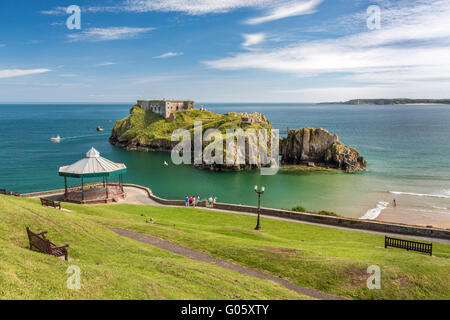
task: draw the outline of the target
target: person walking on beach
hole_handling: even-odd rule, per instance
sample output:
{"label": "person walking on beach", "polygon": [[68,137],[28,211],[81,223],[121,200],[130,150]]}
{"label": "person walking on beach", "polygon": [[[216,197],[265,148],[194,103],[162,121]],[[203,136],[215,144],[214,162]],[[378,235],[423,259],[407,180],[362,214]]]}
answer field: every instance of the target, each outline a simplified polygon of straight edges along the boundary
{"label": "person walking on beach", "polygon": [[393,206],[396,207],[397,206],[396,199],[393,199]]}
{"label": "person walking on beach", "polygon": [[188,207],[189,205],[189,200],[188,196],[185,196],[185,206]]}

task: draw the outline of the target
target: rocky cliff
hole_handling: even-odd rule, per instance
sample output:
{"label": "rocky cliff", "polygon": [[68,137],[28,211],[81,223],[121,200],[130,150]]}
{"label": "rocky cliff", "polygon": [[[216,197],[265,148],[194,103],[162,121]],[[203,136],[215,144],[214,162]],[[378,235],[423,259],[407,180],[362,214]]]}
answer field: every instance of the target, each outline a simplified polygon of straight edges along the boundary
{"label": "rocky cliff", "polygon": [[298,130],[290,130],[287,138],[283,139],[280,144],[283,165],[299,165],[316,166],[334,168],[344,170],[348,172],[364,171],[366,166],[366,160],[360,154],[358,150],[347,146],[340,142],[338,136],[330,133],[324,129],[303,128]]}

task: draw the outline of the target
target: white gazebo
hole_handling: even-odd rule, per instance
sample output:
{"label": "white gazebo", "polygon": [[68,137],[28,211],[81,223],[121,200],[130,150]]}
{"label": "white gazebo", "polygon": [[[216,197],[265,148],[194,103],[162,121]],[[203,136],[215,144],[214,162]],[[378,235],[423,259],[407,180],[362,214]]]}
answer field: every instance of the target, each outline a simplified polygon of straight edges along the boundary
{"label": "white gazebo", "polygon": [[[86,157],[80,160],[71,165],[60,167],[59,171],[59,175],[64,177],[65,183],[65,200],[68,201],[84,203],[87,202],[98,201],[107,202],[116,198],[125,196],[123,189],[123,175],[127,170],[125,164],[119,163],[115,163],[105,158],[101,157],[98,151],[93,147],[86,153]],[[67,178],[76,178],[81,179],[81,186],[68,187],[67,182]],[[103,177],[103,183],[93,183],[85,185],[85,178],[98,178]],[[119,176],[118,182],[114,183],[109,182],[107,178]]]}

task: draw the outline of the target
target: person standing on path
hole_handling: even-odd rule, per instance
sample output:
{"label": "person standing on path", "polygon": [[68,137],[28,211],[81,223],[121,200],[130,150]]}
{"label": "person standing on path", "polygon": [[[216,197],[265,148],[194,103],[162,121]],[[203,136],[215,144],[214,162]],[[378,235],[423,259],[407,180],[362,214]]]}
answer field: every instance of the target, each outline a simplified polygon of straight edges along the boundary
{"label": "person standing on path", "polygon": [[210,207],[211,209],[213,201],[213,198],[210,196],[208,200],[208,207]]}

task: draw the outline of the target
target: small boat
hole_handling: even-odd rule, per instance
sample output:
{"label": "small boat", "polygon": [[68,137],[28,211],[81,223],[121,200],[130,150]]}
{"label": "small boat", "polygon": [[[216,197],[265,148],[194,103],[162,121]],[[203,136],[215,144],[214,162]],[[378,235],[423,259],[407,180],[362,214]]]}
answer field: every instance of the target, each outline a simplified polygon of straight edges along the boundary
{"label": "small boat", "polygon": [[95,130],[99,131],[99,132],[104,130],[101,126],[97,126],[97,129]]}
{"label": "small boat", "polygon": [[51,137],[50,140],[53,142],[60,142],[61,140],[61,138],[59,134],[55,137]]}

